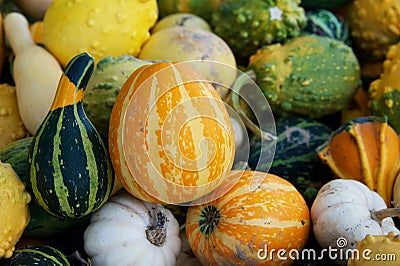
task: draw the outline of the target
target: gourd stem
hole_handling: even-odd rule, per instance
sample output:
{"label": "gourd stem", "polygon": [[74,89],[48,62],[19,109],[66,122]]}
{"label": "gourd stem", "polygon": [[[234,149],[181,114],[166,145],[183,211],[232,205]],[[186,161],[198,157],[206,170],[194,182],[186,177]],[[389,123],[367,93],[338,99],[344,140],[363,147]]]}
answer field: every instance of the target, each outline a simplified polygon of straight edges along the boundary
{"label": "gourd stem", "polygon": [[400,207],[395,207],[393,208],[388,208],[375,211],[372,212],[372,218],[377,221],[380,222],[384,219],[390,217],[400,217]]}
{"label": "gourd stem", "polygon": [[151,243],[156,246],[162,246],[165,242],[167,234],[166,229],[166,225],[168,221],[165,211],[165,210],[162,205],[155,207],[153,207],[150,212],[149,210],[149,215],[151,219],[151,223],[145,231],[146,235],[146,237],[150,243]]}
{"label": "gourd stem", "polygon": [[233,89],[230,94],[230,99],[233,107],[238,113],[243,122],[248,129],[254,134],[258,137],[267,140],[276,139],[277,137],[269,133],[264,131],[251,120],[245,113],[240,104],[240,98],[239,100],[240,91],[245,85],[249,83],[249,78],[254,81],[256,78],[256,74],[253,70],[249,70],[240,74],[237,78],[233,84],[232,89]]}

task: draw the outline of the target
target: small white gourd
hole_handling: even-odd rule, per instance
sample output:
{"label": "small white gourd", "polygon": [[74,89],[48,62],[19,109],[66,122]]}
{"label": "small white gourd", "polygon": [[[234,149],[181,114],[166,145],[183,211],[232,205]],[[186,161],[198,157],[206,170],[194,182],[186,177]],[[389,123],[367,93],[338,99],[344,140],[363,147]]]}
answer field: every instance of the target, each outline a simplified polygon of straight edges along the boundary
{"label": "small white gourd", "polygon": [[376,192],[371,190],[365,185],[359,181],[348,179],[334,179],[327,183],[321,188],[316,197],[311,208],[311,218],[313,226],[313,230],[316,240],[322,248],[335,248],[343,251],[342,254],[346,254],[347,250],[356,248],[356,242],[362,240],[368,235],[384,235],[390,232],[400,233],[400,231],[396,228],[393,219],[389,216],[396,216],[396,210],[394,208],[388,209],[386,204],[382,197]]}
{"label": "small white gourd", "polygon": [[147,266],[152,265],[162,266],[175,265],[181,250],[181,240],[179,234],[179,225],[172,213],[161,205],[142,201],[129,194],[125,191],[122,191],[112,197],[97,211],[92,215],[90,224],[86,229],[84,233],[84,248],[90,259],[93,266],[117,266],[140,265]]}
{"label": "small white gourd", "polygon": [[11,12],[5,16],[3,23],[5,34],[15,56],[13,67],[13,78],[15,83],[18,106],[21,118],[25,126],[31,134],[34,134],[49,111],[60,79],[62,75],[62,70],[61,66],[55,57],[44,48],[34,43],[29,30],[29,25],[25,16],[17,12]]}

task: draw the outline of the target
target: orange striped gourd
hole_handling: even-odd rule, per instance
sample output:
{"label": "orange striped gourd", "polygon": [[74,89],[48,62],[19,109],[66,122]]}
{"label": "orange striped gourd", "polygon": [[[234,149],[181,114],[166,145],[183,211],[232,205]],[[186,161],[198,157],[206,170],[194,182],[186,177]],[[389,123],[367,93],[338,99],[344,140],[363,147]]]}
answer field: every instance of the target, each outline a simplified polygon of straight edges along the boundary
{"label": "orange striped gourd", "polygon": [[[189,207],[186,222],[186,232],[189,244],[196,257],[200,260],[203,265],[288,265],[294,262],[288,255],[293,252],[301,253],[308,239],[310,228],[310,215],[309,210],[303,197],[291,183],[281,177],[263,172],[247,170],[242,171],[233,170],[227,179],[235,183],[232,189],[217,199],[201,205]],[[288,260],[278,258],[276,252],[282,248],[286,253],[280,255]]]}
{"label": "orange striped gourd", "polygon": [[110,155],[116,174],[125,189],[133,195],[143,200],[158,203],[186,203],[200,198],[221,184],[232,167],[235,150],[235,144],[233,130],[225,104],[211,84],[186,63],[159,62],[154,64],[142,66],[132,73],[122,87],[117,97],[110,117],[109,140]]}

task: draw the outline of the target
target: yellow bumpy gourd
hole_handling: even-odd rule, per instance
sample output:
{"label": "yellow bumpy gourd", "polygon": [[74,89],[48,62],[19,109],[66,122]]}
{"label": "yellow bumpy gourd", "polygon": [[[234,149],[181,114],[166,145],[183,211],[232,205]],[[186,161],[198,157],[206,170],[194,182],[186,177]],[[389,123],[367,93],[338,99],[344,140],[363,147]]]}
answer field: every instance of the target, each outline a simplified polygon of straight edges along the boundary
{"label": "yellow bumpy gourd", "polygon": [[157,0],[131,0],[127,1],[115,0],[54,0],[47,10],[43,22],[43,36],[46,48],[58,59],[64,68],[75,55],[86,52],[95,58],[96,63],[102,58],[106,56],[119,56],[123,54],[129,54],[136,56],[140,51],[142,44],[147,41],[150,36],[149,30],[158,19]]}
{"label": "yellow bumpy gourd", "polygon": [[9,163],[4,163],[0,161],[0,258],[7,258],[11,257],[15,249],[15,245],[19,240],[29,221],[29,214],[28,203],[30,202],[31,198],[30,194],[25,190],[25,186],[21,181]]}
{"label": "yellow bumpy gourd", "polygon": [[355,0],[350,2],[346,9],[344,19],[351,30],[351,34],[353,41],[353,49],[356,49],[359,56],[367,61],[373,61],[380,62],[384,60],[386,52],[390,45],[397,43],[400,36],[400,1],[396,0]]}
{"label": "yellow bumpy gourd", "polygon": [[374,266],[383,265],[387,266],[394,265],[399,265],[400,259],[400,235],[395,232],[391,232],[386,235],[368,235],[362,240],[357,242],[356,247],[359,252],[353,252],[354,256],[349,258],[347,266]]}

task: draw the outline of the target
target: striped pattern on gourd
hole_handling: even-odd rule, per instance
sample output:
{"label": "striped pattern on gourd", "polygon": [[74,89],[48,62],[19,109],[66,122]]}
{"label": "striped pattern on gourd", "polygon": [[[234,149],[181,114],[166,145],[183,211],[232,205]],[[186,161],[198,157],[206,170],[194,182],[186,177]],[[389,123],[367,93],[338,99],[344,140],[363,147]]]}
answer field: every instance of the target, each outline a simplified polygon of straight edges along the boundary
{"label": "striped pattern on gourd", "polygon": [[273,173],[290,181],[301,193],[311,185],[312,181],[320,182],[321,176],[321,162],[315,149],[329,139],[332,130],[324,124],[314,119],[293,115],[280,116],[276,123],[276,130],[277,136],[276,147],[273,159],[272,166],[268,158],[260,158],[262,152],[268,155],[267,151],[271,150],[272,144],[267,142],[261,143],[261,139],[253,135],[250,138],[250,145],[249,166],[254,170]]}
{"label": "striped pattern on gourd", "polygon": [[58,265],[67,266],[71,265],[71,264],[66,255],[61,251],[53,247],[45,245],[30,245],[22,247],[16,249],[14,254],[11,259],[10,266],[29,265]]}
{"label": "striped pattern on gourd", "polygon": [[[236,182],[232,189],[217,199],[201,205],[189,206],[186,223],[186,233],[190,247],[202,265],[247,265],[251,264],[274,265],[289,265],[292,261],[279,260],[274,253],[274,258],[263,259],[257,256],[266,254],[257,252],[262,248],[269,256],[269,251],[283,249],[288,251],[292,249],[301,250],[305,245],[308,239],[310,227],[310,214],[304,199],[294,186],[284,179],[272,174],[257,171],[245,170],[233,170],[228,178],[228,182],[224,185],[230,186],[230,182]],[[260,184],[253,190],[253,184]],[[267,244],[268,250],[264,250]]]}
{"label": "striped pattern on gourd", "polygon": [[132,73],[125,83],[117,97],[110,119],[109,144],[109,150],[114,169],[124,187],[133,195],[143,200],[158,203],[182,203],[200,198],[218,186],[225,178],[233,163],[235,148],[234,134],[226,106],[212,85],[201,76],[191,66],[181,63],[159,62],[154,64],[143,66]]}
{"label": "striped pattern on gourd", "polygon": [[28,158],[28,166],[29,184],[39,205],[54,216],[77,218],[90,214],[104,204],[109,197],[113,182],[112,169],[107,150],[99,134],[87,117],[82,107],[83,93],[94,67],[93,58],[85,52],[73,58],[68,65],[59,83],[51,109],[34,136]]}

